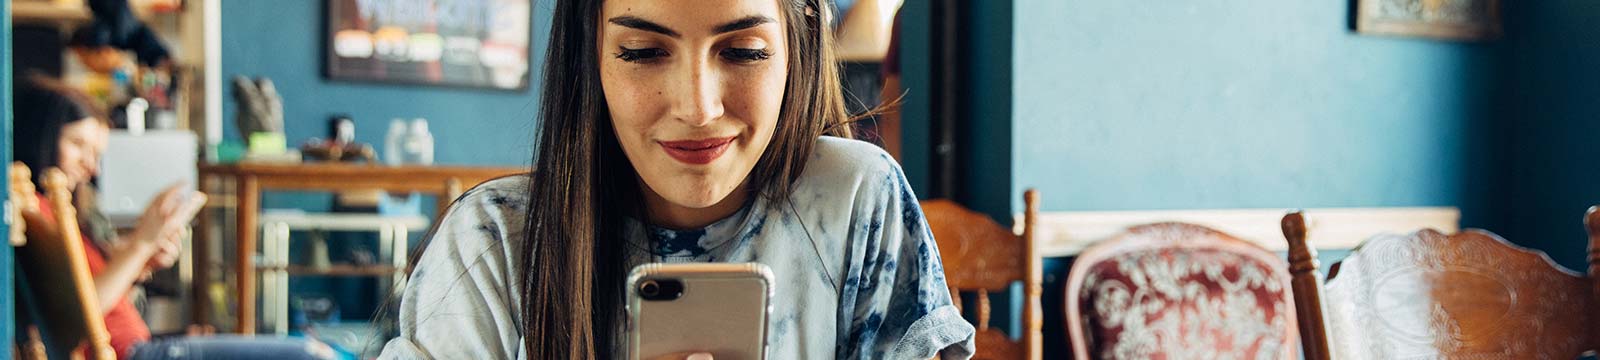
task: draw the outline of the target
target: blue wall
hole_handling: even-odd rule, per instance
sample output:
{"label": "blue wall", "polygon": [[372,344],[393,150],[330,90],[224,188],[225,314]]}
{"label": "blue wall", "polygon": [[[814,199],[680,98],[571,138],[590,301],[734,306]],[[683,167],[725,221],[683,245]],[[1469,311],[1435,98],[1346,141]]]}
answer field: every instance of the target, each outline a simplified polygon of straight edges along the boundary
{"label": "blue wall", "polygon": [[[898,21],[902,88],[906,91],[901,108],[903,146],[900,161],[915,192],[922,198],[933,197],[930,189],[932,177],[931,128],[932,90],[931,35],[932,1],[906,1],[899,10]],[[968,148],[958,150],[962,162],[968,165],[959,174],[964,180],[957,200],[976,210],[1001,218],[1008,218],[1011,210],[1012,148],[1012,104],[1008,101],[974,101],[960,118],[971,122],[957,134]],[[974,99],[1009,99],[1012,95],[1012,1],[1007,1],[964,2],[958,11],[972,31],[966,34],[971,40],[964,81],[968,86],[958,89],[958,96]]]}
{"label": "blue wall", "polygon": [[929,54],[931,47],[929,20],[932,16],[931,1],[905,1],[897,14],[899,57],[902,76],[901,81],[902,88],[906,90],[901,105],[902,148],[899,160],[915,193],[922,197],[929,195],[930,165],[928,142],[930,138],[931,116],[931,66]]}
{"label": "blue wall", "polygon": [[1580,0],[1507,1],[1505,9],[1507,31],[1506,46],[1508,87],[1504,95],[1508,101],[1501,114],[1506,130],[1500,139],[1512,160],[1503,171],[1511,185],[1502,194],[1510,205],[1505,226],[1496,230],[1513,241],[1545,250],[1561,264],[1580,271],[1584,270],[1585,235],[1581,225],[1581,215],[1588,206],[1600,204],[1600,192],[1594,184],[1600,173],[1600,146],[1596,146],[1600,123],[1596,118],[1600,111],[1600,53],[1600,2]]}
{"label": "blue wall", "polygon": [[[272,78],[283,100],[286,135],[292,147],[312,137],[326,137],[326,120],[333,114],[350,114],[357,124],[356,141],[372,144],[381,153],[390,118],[428,118],[435,141],[435,159],[438,164],[469,165],[529,166],[538,106],[536,92],[542,80],[533,75],[529,89],[516,92],[331,81],[322,76],[324,1],[226,1],[222,3],[222,69],[224,77],[224,138],[242,142],[236,126],[231,78],[235,75]],[[326,212],[331,196],[324,194],[270,194],[263,199],[263,208],[297,208]],[[535,2],[530,60],[535,70],[542,63],[551,8],[547,2]]]}
{"label": "blue wall", "polygon": [[1016,95],[1014,86],[1015,56],[1012,12],[1017,5],[1010,1],[981,1],[967,3],[968,9],[963,9],[971,28],[969,53],[966,95],[974,99],[964,117],[969,120],[968,130],[961,135],[966,136],[962,174],[964,178],[959,200],[973,209],[1000,219],[1007,219],[1013,212],[1012,203],[1020,204],[1020,189],[1011,185],[1025,163],[1013,161],[1015,140],[1012,134],[1016,131],[1030,131],[1016,127],[1013,101],[990,101],[1001,99],[1014,99]]}
{"label": "blue wall", "polygon": [[1435,41],[1359,36],[1347,29],[1347,1],[1264,1],[1154,5],[1141,2],[1089,1],[1020,1],[1015,13],[1015,189],[1040,188],[1046,211],[1262,207],[1441,206],[1471,205],[1468,178],[1478,175],[1466,150],[1482,144],[1483,128],[1492,124],[1497,58],[1494,47]]}
{"label": "blue wall", "polygon": [[[375,145],[381,153],[390,118],[427,118],[435,138],[435,161],[442,164],[496,165],[527,165],[530,160],[537,100],[533,90],[540,86],[540,79],[535,76],[528,90],[514,92],[329,81],[322,76],[324,1],[224,1],[222,5],[222,70],[225,77],[224,95],[225,137],[240,140],[234,121],[235,107],[230,79],[235,75],[270,77],[283,97],[286,135],[293,146],[311,137],[326,137],[326,120],[331,114],[342,113],[352,115],[357,125],[357,140]],[[534,43],[530,58],[531,64],[542,64],[544,36],[549,16],[548,4],[539,1],[535,8]]]}
{"label": "blue wall", "polygon": [[[0,79],[0,133],[0,159],[6,164],[11,163],[11,140],[12,136],[11,105],[11,30],[9,1],[0,2],[0,51]],[[13,268],[13,250],[9,245],[10,226],[0,221],[0,238],[5,240],[0,247],[0,339],[7,341],[14,338],[15,326],[13,288],[14,275]],[[0,186],[10,189],[9,164],[0,170]],[[8,360],[13,355],[8,351],[0,351],[0,360]],[[0,191],[0,202],[6,201],[10,191]]]}

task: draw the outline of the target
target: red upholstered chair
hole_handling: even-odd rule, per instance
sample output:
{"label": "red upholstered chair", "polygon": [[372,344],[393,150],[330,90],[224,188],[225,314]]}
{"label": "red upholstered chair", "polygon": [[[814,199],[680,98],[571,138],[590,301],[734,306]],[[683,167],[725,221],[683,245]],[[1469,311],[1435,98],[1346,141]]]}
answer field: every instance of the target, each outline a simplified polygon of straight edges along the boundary
{"label": "red upholstered chair", "polygon": [[1254,244],[1203,226],[1179,223],[1162,223],[1134,227],[1111,239],[1093,245],[1080,254],[1071,268],[1065,295],[1067,326],[1076,359],[1295,359],[1296,320],[1287,266],[1284,260]]}

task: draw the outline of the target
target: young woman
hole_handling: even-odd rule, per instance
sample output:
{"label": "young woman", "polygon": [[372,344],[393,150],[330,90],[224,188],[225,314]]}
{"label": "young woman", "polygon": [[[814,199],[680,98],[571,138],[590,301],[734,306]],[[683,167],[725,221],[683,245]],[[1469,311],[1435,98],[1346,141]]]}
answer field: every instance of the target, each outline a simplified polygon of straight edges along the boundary
{"label": "young woman", "polygon": [[635,265],[651,262],[760,262],[770,267],[776,277],[768,353],[775,359],[851,358],[855,359],[970,358],[974,331],[952,306],[935,244],[900,167],[883,152],[869,144],[851,140],[825,19],[827,0],[557,0],[545,68],[534,171],[529,175],[499,179],[479,186],[458,200],[435,230],[416,265],[399,310],[400,337],[389,341],[381,358],[575,359],[623,357],[624,275]]}
{"label": "young woman", "polygon": [[[204,358],[259,359],[320,359],[335,356],[333,350],[323,344],[298,340],[280,340],[231,337],[183,337],[153,340],[149,329],[126,295],[143,274],[172,266],[182,251],[181,237],[190,220],[189,215],[181,213],[181,185],[174,185],[157,196],[146,209],[131,232],[119,235],[83,231],[86,254],[111,344],[120,359],[171,359]],[[86,187],[97,172],[100,154],[105,151],[109,136],[107,117],[84,95],[60,83],[35,74],[16,84],[15,110],[14,155],[40,178],[46,168],[60,168],[72,184]],[[49,217],[48,201],[40,201],[40,208],[27,216]]]}

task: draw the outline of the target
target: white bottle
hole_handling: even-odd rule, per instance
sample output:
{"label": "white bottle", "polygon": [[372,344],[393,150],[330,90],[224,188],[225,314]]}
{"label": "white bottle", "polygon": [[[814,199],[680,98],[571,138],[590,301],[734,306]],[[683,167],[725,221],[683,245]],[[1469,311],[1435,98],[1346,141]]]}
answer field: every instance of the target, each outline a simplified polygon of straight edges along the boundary
{"label": "white bottle", "polygon": [[434,142],[425,119],[421,118],[417,118],[412,121],[411,126],[405,138],[405,149],[404,153],[408,154],[406,161],[406,165],[433,165],[434,150]]}
{"label": "white bottle", "polygon": [[407,127],[405,121],[399,118],[393,118],[385,139],[383,158],[385,164],[391,166],[397,166],[402,165],[404,158],[402,144],[407,135]]}
{"label": "white bottle", "polygon": [[125,112],[125,116],[127,124],[127,130],[129,134],[137,136],[142,134],[146,128],[146,120],[145,116],[149,107],[149,102],[142,98],[135,97],[126,104]]}

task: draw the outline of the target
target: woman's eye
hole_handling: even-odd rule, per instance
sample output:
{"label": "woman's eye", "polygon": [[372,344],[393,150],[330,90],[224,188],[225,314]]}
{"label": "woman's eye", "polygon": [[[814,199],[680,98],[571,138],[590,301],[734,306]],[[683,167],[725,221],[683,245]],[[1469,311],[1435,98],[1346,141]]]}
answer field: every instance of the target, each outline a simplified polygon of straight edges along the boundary
{"label": "woman's eye", "polygon": [[739,63],[752,63],[768,59],[773,55],[765,49],[730,48],[726,48],[720,53],[723,57],[731,61]]}
{"label": "woman's eye", "polygon": [[636,49],[620,48],[620,51],[615,55],[617,59],[629,62],[645,62],[669,55],[665,50],[657,48]]}

